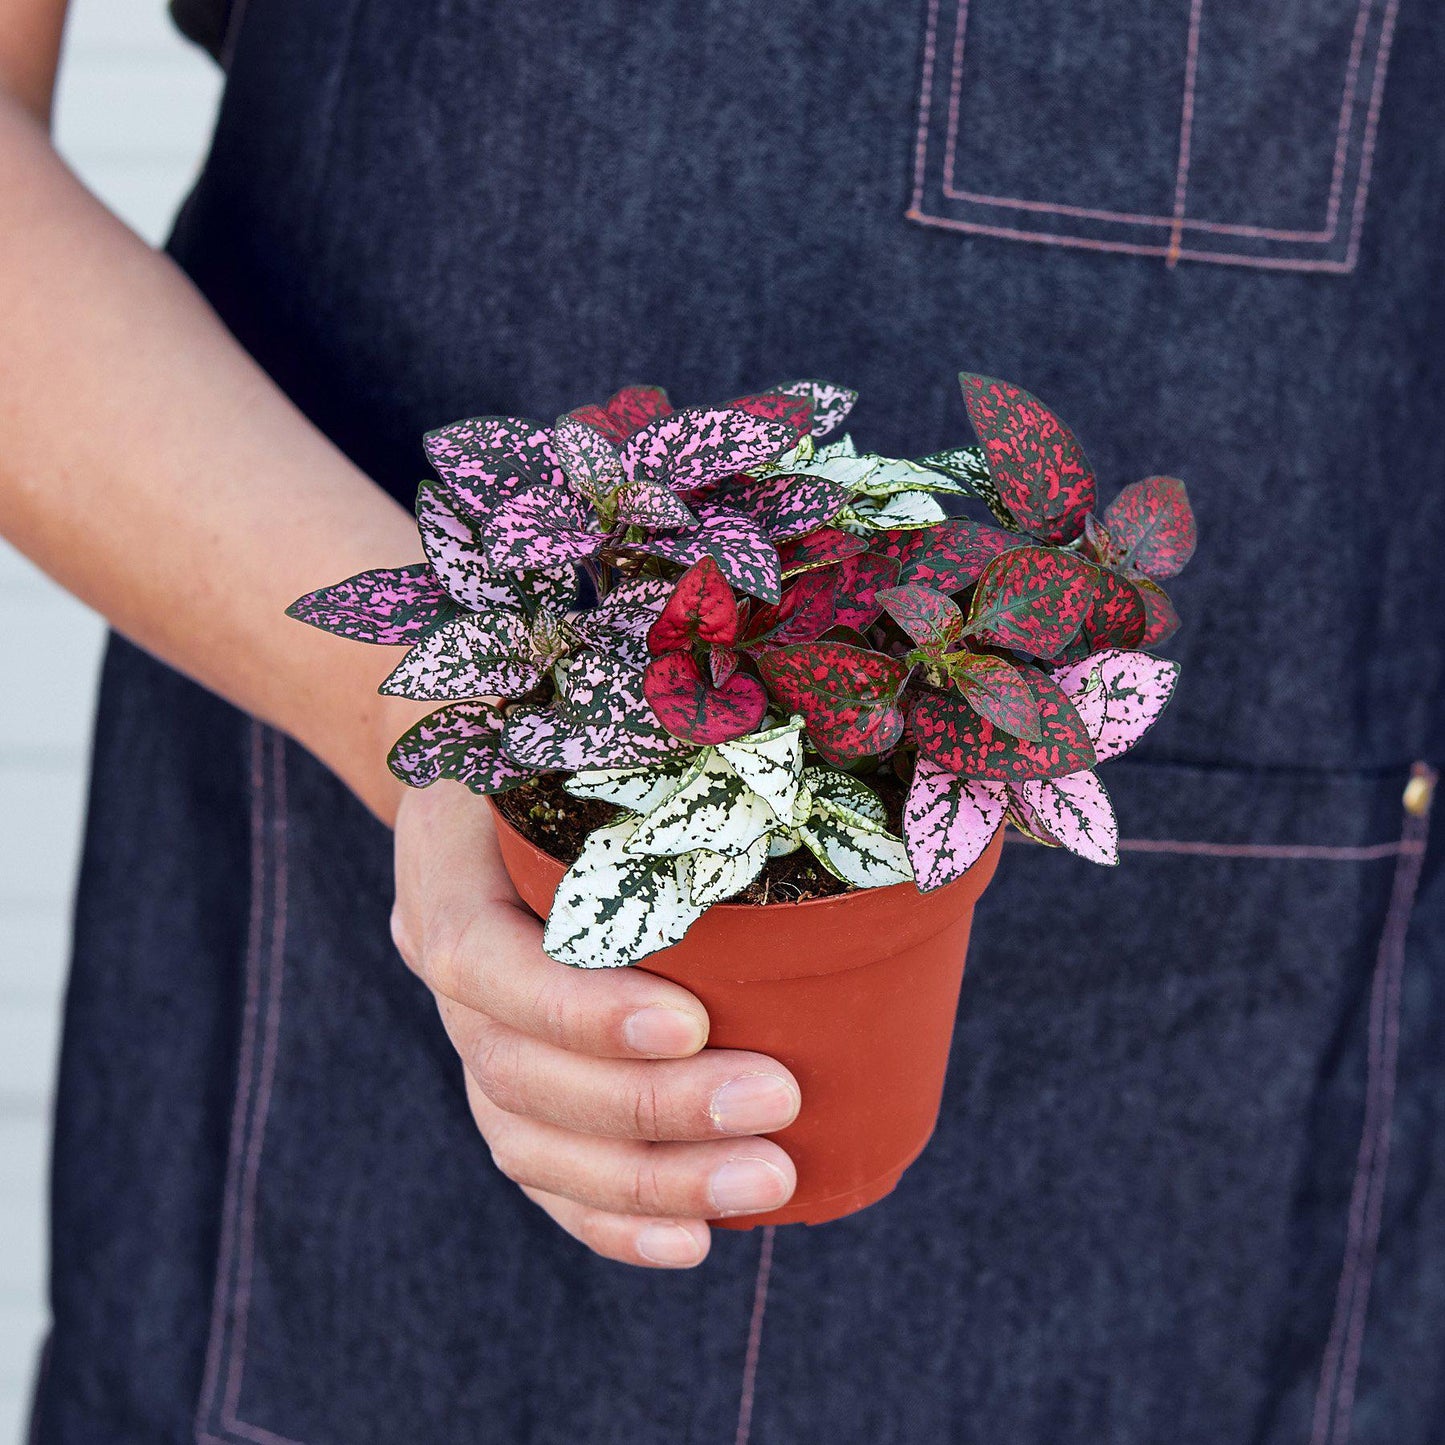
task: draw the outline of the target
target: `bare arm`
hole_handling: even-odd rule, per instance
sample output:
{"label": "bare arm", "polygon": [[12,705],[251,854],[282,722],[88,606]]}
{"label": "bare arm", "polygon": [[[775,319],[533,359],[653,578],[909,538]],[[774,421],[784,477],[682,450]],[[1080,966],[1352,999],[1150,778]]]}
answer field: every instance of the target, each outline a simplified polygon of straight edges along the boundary
{"label": "bare arm", "polygon": [[284,607],[305,591],[367,568],[415,561],[421,554],[412,519],[307,422],[240,347],[174,264],[141,241],[83,189],[51,149],[45,129],[62,8],[53,0],[0,0],[0,317],[0,532],[133,640],[233,702],[282,728],[318,755],[385,821],[393,820],[402,789],[384,768],[386,745],[423,711],[414,703],[376,696],[376,685],[397,659],[391,650],[350,648],[284,617]]}
{"label": "bare arm", "polygon": [[303,742],[396,830],[396,944],[433,993],[465,1069],[472,1112],[500,1167],[563,1227],[600,1253],[632,1263],[685,1268],[706,1255],[710,1215],[773,1208],[793,1191],[793,1165],[775,1142],[750,1136],[785,1126],[799,1107],[797,1084],[779,1063],[757,1054],[703,1049],[708,1017],[687,990],[638,970],[570,971],[542,955],[539,925],[517,898],[501,865],[486,804],[450,783],[409,794],[385,771],[386,746],[425,709],[375,692],[396,658],[390,649],[359,648],[286,619],[283,608],[302,593],[368,568],[412,562],[422,556],[412,519],[311,426],[243,351],[175,266],[148,248],[84,191],[51,150],[45,132],[64,0],[0,0],[0,532],[149,651]]}

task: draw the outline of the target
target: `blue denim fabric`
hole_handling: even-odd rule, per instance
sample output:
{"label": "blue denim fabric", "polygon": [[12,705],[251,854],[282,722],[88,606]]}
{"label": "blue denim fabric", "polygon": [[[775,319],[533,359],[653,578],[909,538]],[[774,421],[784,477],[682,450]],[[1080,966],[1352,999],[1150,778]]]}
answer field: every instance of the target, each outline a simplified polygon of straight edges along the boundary
{"label": "blue denim fabric", "polygon": [[934,1142],[891,1198],[846,1222],[719,1239],[702,1270],[666,1276],[600,1262],[562,1235],[491,1169],[430,1001],[388,945],[389,839],[312,759],[119,641],[106,668],[68,1015],[56,1157],[54,1337],[37,1417],[41,1445],[182,1441],[373,1445],[423,1441],[972,1445],[1422,1445],[1445,1438],[1445,1149],[1442,1144],[1445,894],[1424,818],[1401,807],[1412,761],[1442,758],[1441,566],[1445,14],[1396,0],[1173,3],[711,0],[499,7],[476,0],[249,0],[211,160],[180,221],[172,249],[235,332],[315,421],[399,498],[411,498],[426,427],[475,412],[551,415],[633,380],[657,380],[690,403],[815,373],[862,389],[853,431],[869,447],[918,451],[967,439],[954,372],[979,369],[1029,385],[1075,425],[1109,491],[1151,470],[1187,477],[1201,520],[1201,556],[1177,586],[1182,691],[1144,748],[1104,771],[1131,846],[1115,872],[1012,844],[977,919],[946,1100]]}

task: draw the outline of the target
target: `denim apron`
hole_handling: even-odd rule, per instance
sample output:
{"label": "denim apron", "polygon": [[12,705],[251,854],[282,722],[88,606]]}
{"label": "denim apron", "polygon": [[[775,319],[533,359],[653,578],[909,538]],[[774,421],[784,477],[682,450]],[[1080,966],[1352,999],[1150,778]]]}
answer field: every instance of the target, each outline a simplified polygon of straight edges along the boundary
{"label": "denim apron", "polygon": [[237,335],[316,423],[404,502],[423,473],[422,430],[468,413],[551,415],[641,379],[694,403],[809,374],[861,388],[853,431],[872,448],[916,453],[968,439],[954,373],[977,369],[1028,385],[1074,424],[1110,492],[1150,471],[1186,477],[1201,521],[1201,555],[1179,583],[1181,694],[1137,756],[1104,770],[1126,833],[1117,871],[1013,844],[977,917],[944,1107],[932,1145],[887,1201],[838,1224],[719,1236],[697,1271],[653,1273],[602,1261],[565,1236],[491,1168],[432,1002],[389,945],[390,838],[309,755],[118,640],[106,661],[61,1080],[54,1191],[54,1332],[37,1404],[41,1445],[512,1445],[1226,1445],[1420,1445],[1445,1438],[1445,885],[1426,832],[1443,728],[1442,436],[1445,432],[1445,10],[1420,0],[658,0],[654,1],[251,0],[230,30],[230,80],[210,161],[180,220],[171,250]]}

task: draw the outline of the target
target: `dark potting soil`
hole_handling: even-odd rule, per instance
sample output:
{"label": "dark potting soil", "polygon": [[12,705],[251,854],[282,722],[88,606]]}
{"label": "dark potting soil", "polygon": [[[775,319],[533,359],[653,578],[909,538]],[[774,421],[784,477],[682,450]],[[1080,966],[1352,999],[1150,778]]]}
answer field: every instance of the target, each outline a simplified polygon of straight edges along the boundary
{"label": "dark potting soil", "polygon": [[[601,801],[577,799],[563,789],[564,773],[543,774],[510,791],[495,795],[492,799],[509,822],[538,847],[568,866],[576,860],[589,833],[616,817],[621,810]],[[742,892],[727,902],[758,904],[835,896],[855,890],[826,871],[805,846],[789,854],[769,859],[762,873]],[[886,804],[892,829],[899,831],[905,789],[890,773],[881,772],[868,780]]]}

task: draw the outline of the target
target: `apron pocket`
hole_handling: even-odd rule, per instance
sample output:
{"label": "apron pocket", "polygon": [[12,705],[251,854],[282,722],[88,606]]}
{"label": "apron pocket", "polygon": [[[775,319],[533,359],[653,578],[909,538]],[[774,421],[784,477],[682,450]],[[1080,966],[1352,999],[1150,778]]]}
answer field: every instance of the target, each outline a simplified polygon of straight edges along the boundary
{"label": "apron pocket", "polygon": [[1180,0],[1122,11],[1105,0],[1051,0],[1023,7],[1004,0],[929,0],[910,219],[963,232],[1147,256],[1300,271],[1347,272],[1355,266],[1369,185],[1372,155],[1398,0],[1329,0],[1272,15],[1251,0]]}

